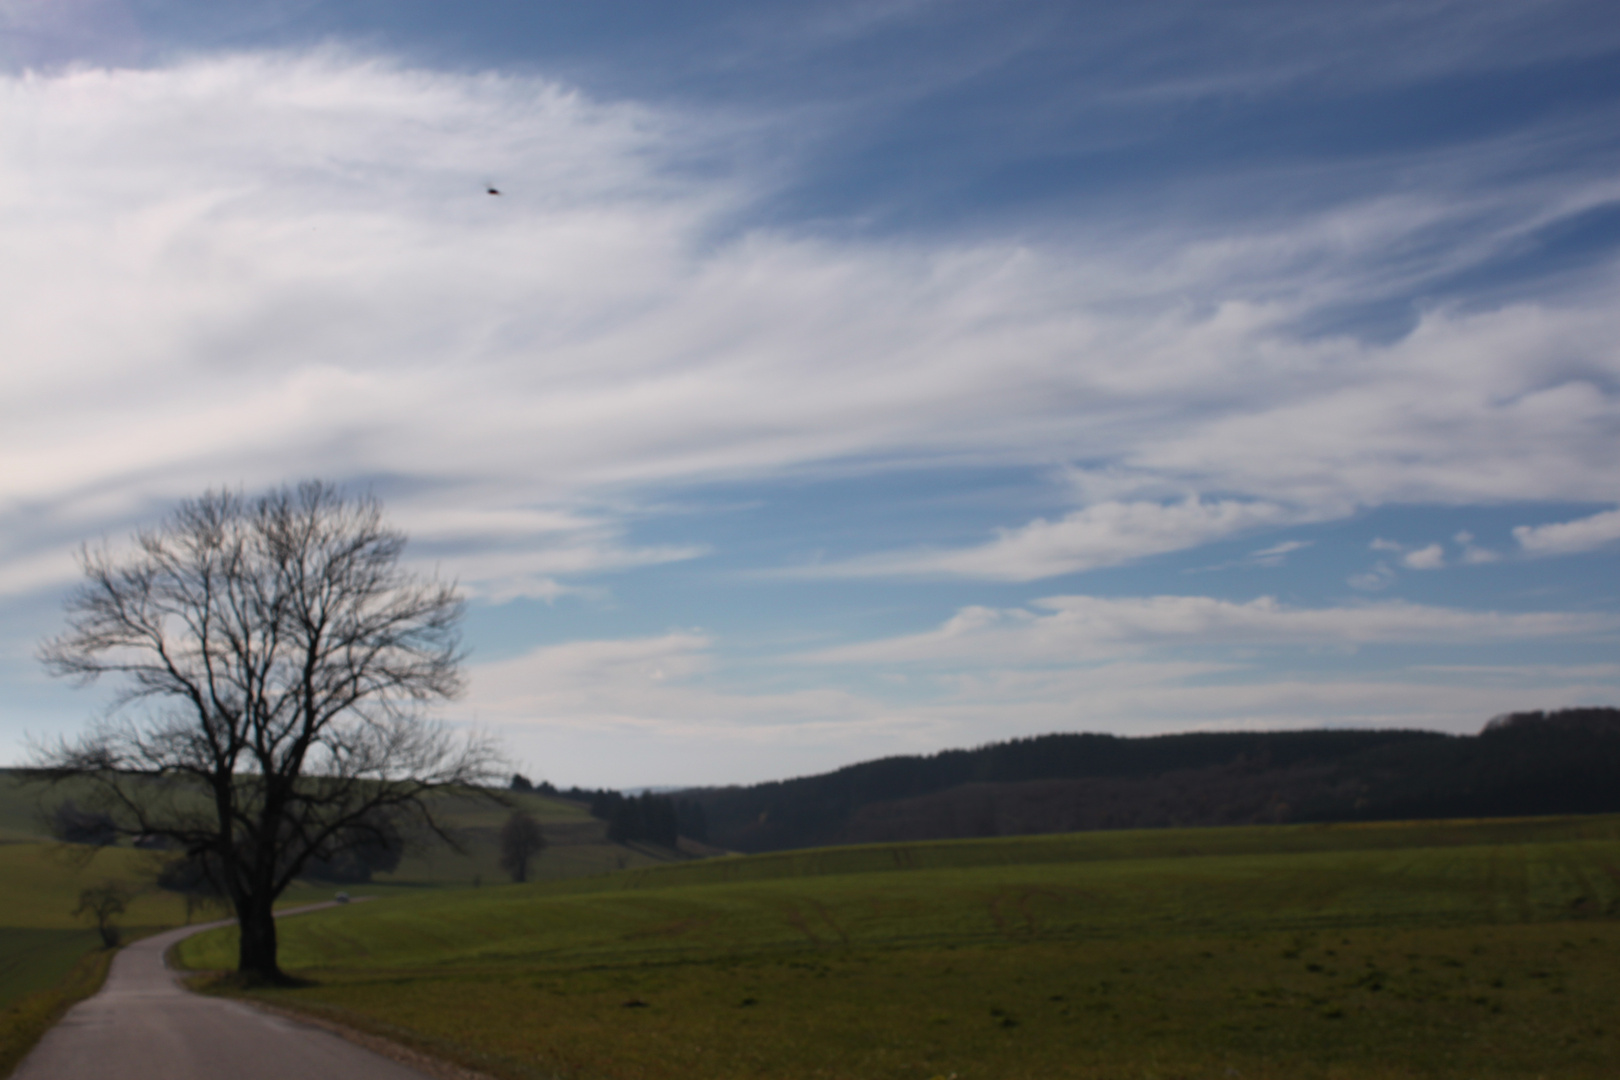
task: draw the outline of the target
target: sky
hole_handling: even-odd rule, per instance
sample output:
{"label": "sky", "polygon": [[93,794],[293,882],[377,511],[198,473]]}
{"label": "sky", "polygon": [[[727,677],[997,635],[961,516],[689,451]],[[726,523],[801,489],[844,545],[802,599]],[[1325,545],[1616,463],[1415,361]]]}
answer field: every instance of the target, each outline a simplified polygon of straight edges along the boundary
{"label": "sky", "polygon": [[40,641],[60,631],[82,544],[119,543],[206,489],[261,490],[315,476],[382,499],[417,571],[457,581],[466,595],[467,694],[440,710],[447,722],[494,735],[525,774],[567,787],[745,783],[1042,733],[1408,727],[1467,733],[1506,711],[1620,703],[1620,25],[1608,0],[1371,0],[1360,4],[907,0],[658,3],[651,0],[0,0],[0,763],[101,716],[114,688],[52,681],[36,659]]}

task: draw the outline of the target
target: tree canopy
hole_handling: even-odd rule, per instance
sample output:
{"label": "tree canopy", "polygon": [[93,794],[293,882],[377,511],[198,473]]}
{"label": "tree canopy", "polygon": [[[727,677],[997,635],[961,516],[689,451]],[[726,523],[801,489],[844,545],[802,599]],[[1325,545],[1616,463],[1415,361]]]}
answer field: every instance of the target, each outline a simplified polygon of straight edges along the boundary
{"label": "tree canopy", "polygon": [[68,631],[44,644],[40,655],[49,672],[90,682],[106,676],[119,681],[113,712],[83,736],[40,749],[31,774],[38,779],[87,778],[120,835],[160,838],[217,872],[241,924],[240,969],[266,977],[279,978],[272,902],[309,864],[339,862],[347,853],[397,845],[397,828],[407,823],[442,835],[426,796],[437,789],[486,784],[496,776],[497,755],[487,740],[457,736],[426,711],[461,691],[460,598],[453,585],[412,574],[399,565],[407,538],[385,523],[379,502],[313,480],[251,499],[223,490],[183,502],[162,525],[137,532],[131,550],[85,549],[81,559],[86,580],[67,602]]}

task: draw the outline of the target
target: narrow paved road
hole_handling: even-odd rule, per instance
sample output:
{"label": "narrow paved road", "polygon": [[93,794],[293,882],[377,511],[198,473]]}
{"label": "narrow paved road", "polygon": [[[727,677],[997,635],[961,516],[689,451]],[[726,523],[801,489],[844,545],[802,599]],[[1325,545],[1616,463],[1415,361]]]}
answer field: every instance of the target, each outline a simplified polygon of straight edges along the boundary
{"label": "narrow paved road", "polygon": [[238,1002],[192,994],[181,986],[178,973],[164,967],[163,954],[176,942],[207,927],[193,926],[160,934],[125,947],[115,958],[102,991],[72,1008],[20,1065],[12,1080],[388,1080],[425,1080],[427,1075],[354,1045],[325,1031],[265,1013]]}

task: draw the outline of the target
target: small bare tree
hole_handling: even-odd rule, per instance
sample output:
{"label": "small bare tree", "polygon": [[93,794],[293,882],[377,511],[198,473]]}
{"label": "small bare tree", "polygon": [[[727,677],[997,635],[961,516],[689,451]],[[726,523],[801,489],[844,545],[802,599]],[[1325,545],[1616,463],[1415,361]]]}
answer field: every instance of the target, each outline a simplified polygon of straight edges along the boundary
{"label": "small bare tree", "polygon": [[521,883],[527,880],[530,860],[544,849],[545,843],[540,826],[527,812],[514,811],[502,827],[500,834],[500,851],[499,864],[511,877],[514,882]]}
{"label": "small bare tree", "polygon": [[86,548],[81,560],[87,580],[68,602],[69,631],[43,645],[42,660],[50,673],[90,681],[107,674],[122,679],[114,711],[82,738],[39,749],[30,776],[51,781],[88,780],[121,834],[165,840],[217,873],[240,924],[239,970],[265,979],[280,979],[272,903],[308,863],[386,840],[376,823],[412,820],[448,841],[427,797],[438,789],[485,784],[494,779],[498,758],[487,741],[456,738],[423,711],[461,689],[458,627],[463,603],[451,585],[412,576],[398,566],[406,537],[385,524],[376,499],[346,497],[329,484],[309,482],[250,500],[225,491],[184,502],[161,527],[139,532],[127,556]]}
{"label": "small bare tree", "polygon": [[132,898],[130,890],[122,883],[107,881],[99,885],[88,887],[81,892],[74,916],[94,922],[104,947],[110,949],[119,945],[121,935],[119,929],[112,920],[126,911],[128,901]]}

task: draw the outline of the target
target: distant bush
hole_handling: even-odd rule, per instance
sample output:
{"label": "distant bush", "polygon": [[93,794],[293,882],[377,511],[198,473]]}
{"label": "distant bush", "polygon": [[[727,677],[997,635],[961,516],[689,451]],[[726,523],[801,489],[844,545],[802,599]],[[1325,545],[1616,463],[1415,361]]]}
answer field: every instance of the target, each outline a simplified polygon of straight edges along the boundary
{"label": "distant bush", "polygon": [[370,881],[374,872],[388,873],[397,868],[404,851],[404,840],[394,823],[388,817],[378,814],[366,818],[340,833],[320,849],[318,855],[306,862],[303,876],[315,880],[334,883],[361,883]]}
{"label": "distant bush", "polygon": [[228,899],[217,860],[211,860],[205,855],[193,855],[170,860],[162,865],[156,877],[156,883],[160,889],[178,894],[183,898],[186,910],[186,921],[189,925],[196,913],[211,908],[224,909],[228,907]]}
{"label": "distant bush", "polygon": [[516,811],[509,816],[500,833],[500,848],[499,865],[517,884],[527,880],[530,861],[544,849],[545,841],[539,825],[528,813]]}
{"label": "distant bush", "polygon": [[69,799],[60,804],[52,813],[50,827],[52,835],[57,839],[65,842],[101,847],[114,845],[118,837],[118,828],[112,817],[104,812],[81,809],[73,800]]}

